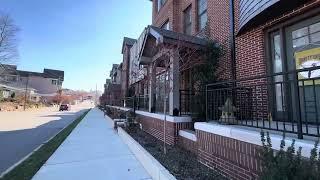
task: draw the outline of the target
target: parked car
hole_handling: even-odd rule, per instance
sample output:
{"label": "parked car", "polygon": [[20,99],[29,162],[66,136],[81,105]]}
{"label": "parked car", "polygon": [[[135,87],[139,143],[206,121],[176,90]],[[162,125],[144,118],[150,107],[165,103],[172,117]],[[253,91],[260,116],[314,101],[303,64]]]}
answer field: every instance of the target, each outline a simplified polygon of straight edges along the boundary
{"label": "parked car", "polygon": [[61,104],[59,110],[60,111],[69,111],[71,109],[70,106],[71,105],[65,104]]}

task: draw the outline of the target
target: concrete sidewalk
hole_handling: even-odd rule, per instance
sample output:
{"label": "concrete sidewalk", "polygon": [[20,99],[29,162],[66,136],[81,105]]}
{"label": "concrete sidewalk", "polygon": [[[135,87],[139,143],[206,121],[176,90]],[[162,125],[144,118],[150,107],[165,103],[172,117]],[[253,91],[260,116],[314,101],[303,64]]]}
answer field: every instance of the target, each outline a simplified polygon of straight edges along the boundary
{"label": "concrete sidewalk", "polygon": [[152,179],[146,171],[113,129],[112,124],[110,119],[105,119],[102,111],[96,108],[90,111],[87,115],[62,144],[41,168],[33,178],[33,180],[69,180],[73,179],[82,180],[101,180],[141,180]]}

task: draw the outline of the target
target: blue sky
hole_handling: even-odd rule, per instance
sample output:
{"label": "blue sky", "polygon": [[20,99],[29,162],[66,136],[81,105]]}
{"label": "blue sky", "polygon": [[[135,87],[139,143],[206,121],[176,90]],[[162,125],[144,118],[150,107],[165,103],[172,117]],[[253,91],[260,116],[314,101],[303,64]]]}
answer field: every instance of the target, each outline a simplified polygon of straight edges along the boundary
{"label": "blue sky", "polygon": [[120,63],[122,59],[121,49],[123,36],[137,38],[146,26],[151,23],[152,9],[152,3],[148,0],[54,0],[50,1],[44,0],[0,0],[1,4],[0,11],[7,13],[14,19],[15,23],[21,30],[19,37],[20,41],[19,46],[20,57],[17,63],[18,69],[41,72],[45,68],[57,69],[65,71],[65,81],[63,85],[66,88],[87,90],[94,89],[97,83],[99,91],[103,89],[103,85],[113,63]]}

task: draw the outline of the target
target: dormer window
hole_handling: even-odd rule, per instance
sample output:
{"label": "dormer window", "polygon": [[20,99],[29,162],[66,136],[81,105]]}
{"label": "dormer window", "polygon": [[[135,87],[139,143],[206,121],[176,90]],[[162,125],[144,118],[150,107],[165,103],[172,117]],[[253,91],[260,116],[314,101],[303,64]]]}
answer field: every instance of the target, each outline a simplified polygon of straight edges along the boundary
{"label": "dormer window", "polygon": [[167,0],[158,0],[158,11],[160,11],[160,10],[164,5],[166,1]]}

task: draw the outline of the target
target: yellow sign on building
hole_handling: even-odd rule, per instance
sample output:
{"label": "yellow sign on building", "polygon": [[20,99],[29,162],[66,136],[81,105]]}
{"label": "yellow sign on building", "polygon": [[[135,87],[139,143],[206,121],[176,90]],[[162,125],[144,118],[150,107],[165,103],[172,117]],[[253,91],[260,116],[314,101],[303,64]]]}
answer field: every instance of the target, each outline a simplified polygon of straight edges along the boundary
{"label": "yellow sign on building", "polygon": [[[296,67],[297,70],[302,69],[304,69],[314,67],[318,67],[320,68],[320,48],[313,48],[311,49],[303,50],[295,53]],[[313,81],[312,80],[308,80],[306,79],[315,78],[319,78],[320,76],[320,69],[315,70],[311,71],[306,71],[298,73],[299,85],[301,86],[303,85],[301,80],[305,80],[304,83],[304,85],[313,85]],[[319,79],[314,81],[315,84],[320,84],[320,80]]]}

